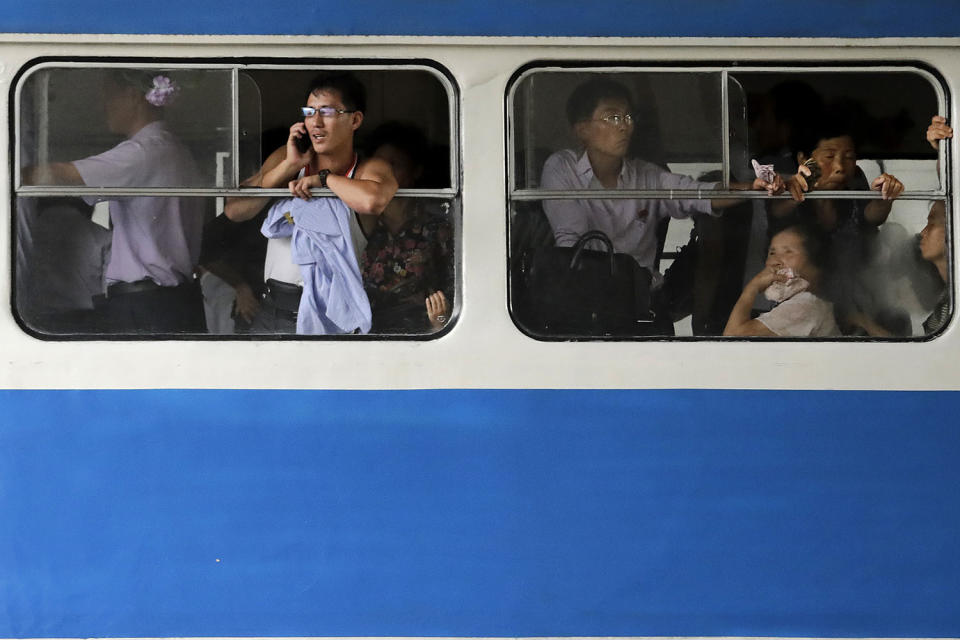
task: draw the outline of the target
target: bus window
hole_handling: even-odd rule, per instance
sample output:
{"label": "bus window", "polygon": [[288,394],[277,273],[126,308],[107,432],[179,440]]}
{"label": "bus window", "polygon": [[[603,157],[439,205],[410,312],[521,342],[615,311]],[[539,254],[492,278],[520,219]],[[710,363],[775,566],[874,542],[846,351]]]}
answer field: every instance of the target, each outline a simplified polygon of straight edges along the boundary
{"label": "bus window", "polygon": [[[944,110],[943,88],[923,70],[707,69],[567,69],[546,66],[524,69],[510,86],[510,307],[520,329],[539,339],[622,339],[697,336],[909,339],[932,335],[922,322],[938,303],[942,312],[949,287],[920,252],[920,237],[932,202],[945,203],[937,152],[924,134],[932,116]],[[809,253],[809,261],[791,266],[775,256],[787,238]],[[906,87],[891,96],[889,86]],[[789,280],[788,295],[777,293]]]}
{"label": "bus window", "polygon": [[[211,335],[274,338],[289,335],[365,334],[419,338],[438,334],[450,325],[459,301],[457,266],[459,211],[453,87],[446,76],[423,65],[327,69],[235,64],[191,69],[180,63],[139,65],[73,62],[41,64],[24,76],[18,88],[15,312],[26,328],[43,337],[93,337],[104,335],[137,338]],[[338,197],[295,199],[287,188],[294,174],[267,189],[257,177],[271,156],[283,159],[292,124],[305,122],[310,83],[321,73],[352,78],[365,98],[362,108],[337,111],[359,125],[348,135],[354,152],[342,173],[360,178],[366,165],[380,167],[378,176],[403,176],[400,189],[382,212],[357,212]],[[302,151],[308,177],[327,152]],[[281,222],[272,232],[263,222],[273,211]],[[327,205],[333,217],[311,212]],[[239,206],[253,215],[230,216]],[[319,219],[322,229],[309,226]]]}
{"label": "bus window", "polygon": [[[19,111],[20,118],[19,157],[22,170],[94,157],[129,138],[129,130],[145,120],[157,122],[188,151],[192,164],[189,183],[180,181],[165,183],[160,172],[140,173],[128,172],[117,180],[109,180],[102,172],[89,176],[88,187],[235,187],[222,179],[232,173],[223,169],[231,162],[231,73],[225,70],[195,70],[160,68],[72,68],[45,67],[28,75],[21,85]],[[31,184],[69,186],[77,184],[59,173],[49,175],[28,171],[23,180]],[[130,106],[131,95],[144,105],[142,115]]]}

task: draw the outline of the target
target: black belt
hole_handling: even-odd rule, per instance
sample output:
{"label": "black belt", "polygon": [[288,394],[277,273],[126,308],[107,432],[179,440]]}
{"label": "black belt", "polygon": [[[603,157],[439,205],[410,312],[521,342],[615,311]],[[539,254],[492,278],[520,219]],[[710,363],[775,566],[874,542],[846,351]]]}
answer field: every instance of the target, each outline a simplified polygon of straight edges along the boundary
{"label": "black belt", "polygon": [[128,294],[139,293],[146,291],[155,290],[163,287],[150,279],[144,279],[134,282],[117,282],[110,285],[107,288],[106,296],[109,297]]}
{"label": "black belt", "polygon": [[274,306],[276,310],[287,313],[290,319],[296,319],[303,290],[302,286],[292,284],[272,279],[268,279],[265,283],[265,291],[263,295],[264,299],[268,301]]}

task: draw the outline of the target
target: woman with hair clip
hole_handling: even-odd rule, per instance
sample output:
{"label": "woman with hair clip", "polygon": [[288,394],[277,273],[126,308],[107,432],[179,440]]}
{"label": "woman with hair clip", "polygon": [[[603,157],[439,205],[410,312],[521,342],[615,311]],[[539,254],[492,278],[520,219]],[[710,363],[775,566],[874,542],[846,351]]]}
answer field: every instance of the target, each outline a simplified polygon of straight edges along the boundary
{"label": "woman with hair clip", "polygon": [[[194,272],[199,259],[201,236],[205,213],[202,200],[195,198],[165,197],[93,197],[86,201],[108,200],[112,234],[110,258],[105,269],[105,295],[95,298],[98,320],[97,333],[196,333],[205,331],[201,294]],[[197,172],[191,153],[170,130],[164,120],[164,111],[177,97],[179,86],[171,77],[161,72],[118,69],[105,72],[103,89],[106,123],[110,131],[125,136],[125,141],[102,153],[70,162],[55,163],[24,169],[24,182],[28,184],[81,185],[96,187],[189,187],[195,184]]]}

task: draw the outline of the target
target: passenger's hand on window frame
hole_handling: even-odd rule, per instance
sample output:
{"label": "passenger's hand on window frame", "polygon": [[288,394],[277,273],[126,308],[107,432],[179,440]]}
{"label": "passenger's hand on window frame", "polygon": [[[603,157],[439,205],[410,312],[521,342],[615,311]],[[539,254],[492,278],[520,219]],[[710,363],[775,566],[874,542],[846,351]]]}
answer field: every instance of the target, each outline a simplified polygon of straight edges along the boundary
{"label": "passenger's hand on window frame", "polygon": [[875,191],[880,191],[882,195],[882,200],[894,200],[904,191],[904,184],[891,174],[883,173],[871,183],[871,189]]}
{"label": "passenger's hand on window frame", "polygon": [[807,180],[811,173],[811,169],[801,164],[796,174],[790,177],[786,183],[786,187],[795,201],[799,202],[803,202],[805,192],[811,190]]}
{"label": "passenger's hand on window frame", "polygon": [[759,177],[755,179],[751,186],[751,190],[765,190],[769,196],[781,194],[786,188],[786,184],[780,175],[776,174],[775,179],[771,182],[766,181]]}
{"label": "passenger's hand on window frame", "polygon": [[932,117],[931,122],[926,131],[926,139],[933,149],[939,150],[939,141],[943,139],[952,138],[953,133],[952,128],[948,125],[945,117],[938,115]]}
{"label": "passenger's hand on window frame", "polygon": [[290,181],[288,187],[292,195],[301,199],[308,200],[312,197],[310,190],[312,188],[319,188],[321,185],[319,175],[313,175],[297,178]]}

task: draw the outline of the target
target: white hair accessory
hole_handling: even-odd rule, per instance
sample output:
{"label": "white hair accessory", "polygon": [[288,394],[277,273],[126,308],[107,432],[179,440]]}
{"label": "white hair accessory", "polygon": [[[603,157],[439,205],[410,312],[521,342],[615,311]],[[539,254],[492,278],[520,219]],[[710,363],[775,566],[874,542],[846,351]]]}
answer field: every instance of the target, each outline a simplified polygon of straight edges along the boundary
{"label": "white hair accessory", "polygon": [[168,77],[163,75],[153,77],[152,86],[145,95],[147,101],[154,106],[161,107],[169,105],[174,101],[180,90],[179,85]]}

